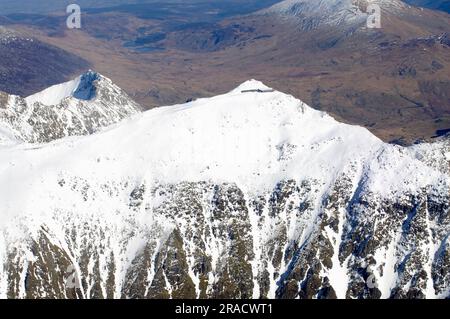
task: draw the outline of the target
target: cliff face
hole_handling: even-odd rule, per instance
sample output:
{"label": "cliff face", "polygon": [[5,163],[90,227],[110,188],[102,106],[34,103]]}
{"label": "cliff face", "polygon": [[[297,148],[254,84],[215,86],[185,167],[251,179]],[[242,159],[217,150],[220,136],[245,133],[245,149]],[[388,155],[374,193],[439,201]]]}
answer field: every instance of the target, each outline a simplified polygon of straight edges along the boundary
{"label": "cliff face", "polygon": [[316,111],[292,97],[279,92],[241,92],[250,89],[268,90],[261,82],[249,81],[230,93],[181,105],[152,110],[105,131],[86,137],[65,139],[44,145],[20,144],[0,148],[0,261],[0,297],[7,298],[445,298],[450,297],[450,232],[449,149],[448,139],[407,148],[385,144],[364,129],[339,123],[324,113]]}

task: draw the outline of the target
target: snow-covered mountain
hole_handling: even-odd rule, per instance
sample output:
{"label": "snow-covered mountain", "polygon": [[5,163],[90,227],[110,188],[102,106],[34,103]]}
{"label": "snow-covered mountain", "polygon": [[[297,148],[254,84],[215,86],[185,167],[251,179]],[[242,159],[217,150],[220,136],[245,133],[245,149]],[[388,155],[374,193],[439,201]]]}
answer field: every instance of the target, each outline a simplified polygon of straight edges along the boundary
{"label": "snow-covered mountain", "polygon": [[[314,110],[292,96],[270,90],[261,82],[249,81],[229,93],[180,105],[158,108],[124,120],[119,124],[90,136],[70,137],[44,144],[18,144],[0,147],[0,296],[4,298],[193,298],[197,297],[246,298],[444,298],[450,296],[450,177],[449,173],[450,151],[448,139],[407,148],[385,144],[364,128],[340,123],[324,113]],[[42,103],[76,95],[68,88],[64,94],[44,94],[25,100]]]}
{"label": "snow-covered mountain", "polygon": [[84,135],[91,134],[105,127],[118,122],[133,115],[141,112],[141,107],[130,98],[127,94],[108,79],[94,72],[89,71],[75,79],[66,83],[53,86],[43,91],[26,98],[0,93],[0,143],[11,143],[11,141],[20,141],[33,143],[38,142],[47,142],[67,136]]}
{"label": "snow-covered mountain", "polygon": [[332,26],[333,27],[347,25],[361,26],[365,25],[369,14],[373,13],[368,11],[370,4],[377,4],[383,12],[388,12],[392,14],[400,12],[408,6],[400,0],[285,0],[269,8],[261,11],[266,14],[276,14],[288,19],[296,21],[301,24],[302,29],[309,30],[314,29],[322,25]]}

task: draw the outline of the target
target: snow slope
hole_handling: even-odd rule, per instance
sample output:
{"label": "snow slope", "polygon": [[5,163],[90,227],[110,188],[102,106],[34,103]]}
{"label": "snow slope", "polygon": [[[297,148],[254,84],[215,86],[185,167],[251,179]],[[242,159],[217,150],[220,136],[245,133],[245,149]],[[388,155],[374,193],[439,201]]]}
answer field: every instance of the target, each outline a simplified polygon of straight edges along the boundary
{"label": "snow slope", "polygon": [[38,102],[48,106],[55,105],[59,104],[63,100],[73,95],[79,86],[81,81],[82,76],[81,76],[71,81],[53,86],[43,91],[30,96],[25,99],[28,104],[31,105]]}
{"label": "snow slope", "polygon": [[[65,138],[45,144],[22,144],[0,148],[0,251],[3,267],[0,271],[0,296],[78,298],[128,297],[141,298],[174,297],[222,297],[253,298],[264,297],[309,298],[334,297],[368,298],[373,297],[432,298],[449,296],[448,255],[450,176],[430,162],[418,159],[413,150],[386,144],[361,127],[339,123],[327,114],[314,110],[295,98],[277,91],[265,93],[241,93],[249,89],[268,89],[263,83],[252,80],[226,94],[181,105],[160,108],[136,115],[93,135]],[[83,285],[74,293],[65,288],[62,271],[73,264]],[[380,286],[378,290],[368,284],[370,274]],[[25,278],[34,278],[35,286],[25,287]],[[56,279],[49,284],[43,273]],[[59,271],[48,265],[57,263]],[[449,146],[444,143],[431,149]],[[424,148],[423,153],[435,156]]]}

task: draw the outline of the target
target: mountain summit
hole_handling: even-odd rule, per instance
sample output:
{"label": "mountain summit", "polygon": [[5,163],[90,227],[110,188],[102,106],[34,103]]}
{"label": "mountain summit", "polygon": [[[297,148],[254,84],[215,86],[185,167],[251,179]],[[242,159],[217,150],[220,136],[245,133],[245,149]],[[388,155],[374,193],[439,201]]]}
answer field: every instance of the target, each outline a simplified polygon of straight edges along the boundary
{"label": "mountain summit", "polygon": [[[289,95],[269,90],[261,82],[249,81],[229,93],[184,104],[154,109],[93,135],[40,145],[19,144],[0,148],[0,185],[6,185],[0,192],[0,297],[21,298],[389,298],[449,298],[450,177],[447,170],[450,159],[448,140],[405,148],[384,143],[364,128],[340,123]],[[125,98],[111,94],[113,85],[96,85],[96,100],[120,101]],[[86,102],[82,100],[73,104],[72,93],[60,103],[62,108]],[[76,274],[76,285],[67,286],[66,276]]]}

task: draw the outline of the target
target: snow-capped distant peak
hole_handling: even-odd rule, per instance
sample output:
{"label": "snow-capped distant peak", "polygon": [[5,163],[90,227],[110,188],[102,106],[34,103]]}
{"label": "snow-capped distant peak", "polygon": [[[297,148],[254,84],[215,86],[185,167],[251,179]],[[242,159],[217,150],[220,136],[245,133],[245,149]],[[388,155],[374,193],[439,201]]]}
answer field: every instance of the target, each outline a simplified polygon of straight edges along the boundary
{"label": "snow-capped distant peak", "polygon": [[263,11],[265,13],[281,15],[286,18],[299,19],[304,25],[308,29],[314,28],[321,24],[328,25],[336,25],[344,23],[352,23],[352,24],[364,22],[368,15],[368,6],[371,4],[379,5],[381,10],[392,12],[407,6],[399,0],[285,0]]}

